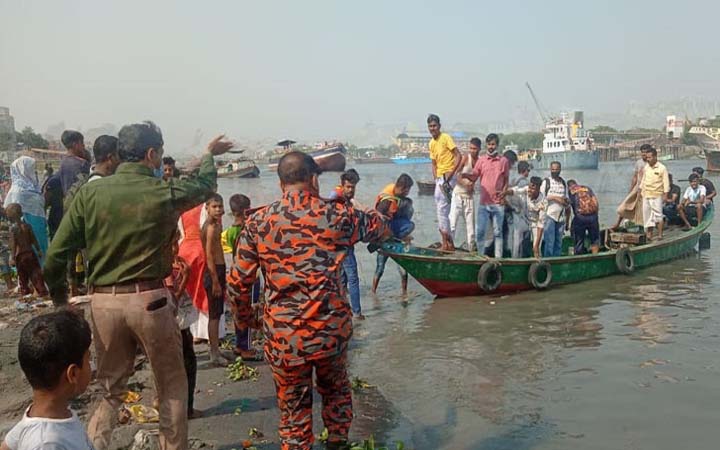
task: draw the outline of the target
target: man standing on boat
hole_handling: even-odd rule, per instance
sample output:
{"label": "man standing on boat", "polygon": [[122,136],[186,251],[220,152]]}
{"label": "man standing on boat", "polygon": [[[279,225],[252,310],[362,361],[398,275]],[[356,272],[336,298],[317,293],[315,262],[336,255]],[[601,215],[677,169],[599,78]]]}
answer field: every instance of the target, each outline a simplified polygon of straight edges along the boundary
{"label": "man standing on boat", "polygon": [[657,240],[661,240],[663,236],[663,200],[669,192],[670,188],[669,174],[665,166],[657,160],[657,152],[655,148],[650,148],[646,153],[647,164],[644,170],[641,186],[643,201],[643,213],[645,230],[648,241],[652,240],[653,228],[657,228],[658,233]]}
{"label": "man standing on boat", "polygon": [[[524,249],[525,243],[529,240],[530,230],[526,218],[527,215],[522,200],[517,197],[506,197],[506,223],[507,227],[503,229],[505,246],[513,258],[521,258],[525,253]],[[529,186],[530,164],[526,161],[519,161],[517,164],[517,174],[510,177],[509,188],[521,188]],[[503,155],[507,158],[508,153],[513,151],[508,151]]]}
{"label": "man standing on boat", "polygon": [[653,147],[649,144],[643,144],[640,148],[640,158],[635,164],[629,193],[617,209],[618,217],[616,224],[610,229],[615,230],[619,228],[623,220],[628,220],[639,225],[644,224],[642,208],[642,202],[640,186],[645,168],[647,155],[646,151]]}
{"label": "man standing on boat", "polygon": [[235,262],[227,281],[231,299],[235,303],[234,314],[242,316],[251,308],[251,294],[258,268],[262,270],[266,283],[267,296],[264,311],[265,354],[275,382],[280,419],[279,431],[282,449],[310,449],[314,440],[312,420],[313,384],[322,397],[322,417],[329,434],[326,445],[328,449],[346,448],[349,430],[353,417],[351,388],[347,372],[347,351],[352,332],[351,313],[341,279],[343,261],[349,248],[360,241],[368,242],[381,240],[389,235],[389,225],[379,212],[361,211],[340,202],[325,200],[319,197],[319,167],[310,155],[292,150],[279,160],[278,169],[282,198],[258,210],[248,217],[237,241]]}
{"label": "man standing on boat", "polygon": [[[474,198],[473,193],[475,183],[465,178],[459,177],[457,183],[453,190],[450,215],[449,219],[451,232],[451,236],[454,240],[458,220],[461,216],[464,217],[467,236],[467,249],[470,251],[476,251]],[[461,174],[471,174],[475,165],[477,162],[482,143],[479,138],[475,137],[470,140],[468,153],[462,155],[461,168]]]}
{"label": "man standing on boat", "polygon": [[494,253],[496,258],[503,258],[503,238],[502,229],[504,220],[505,202],[503,194],[508,186],[510,164],[507,158],[500,156],[497,150],[499,143],[499,138],[496,134],[492,133],[486,137],[486,154],[480,157],[475,165],[472,174],[465,174],[461,176],[473,182],[480,177],[480,196],[477,216],[476,239],[478,243],[478,252],[484,255],[486,246],[485,237],[490,221],[492,222],[494,242]]}
{"label": "man standing on boat", "polygon": [[432,138],[429,144],[430,157],[432,162],[432,169],[435,186],[434,197],[436,204],[438,223],[442,241],[442,249],[448,251],[455,251],[451,230],[449,216],[453,190],[456,184],[455,176],[460,168],[462,161],[461,155],[452,138],[447,134],[440,131],[441,126],[439,117],[434,114],[430,114],[427,119],[428,128]]}
{"label": "man standing on boat", "polygon": [[600,246],[599,205],[597,197],[590,187],[578,184],[575,180],[569,180],[567,183],[571,208],[573,213],[573,219],[571,225],[572,235],[574,242],[574,255],[587,254],[587,249],[585,245],[586,237],[590,242],[590,251],[594,254],[598,254]]}
{"label": "man standing on boat", "polygon": [[553,257],[560,256],[562,251],[562,243],[564,232],[569,226],[570,213],[569,204],[568,187],[564,179],[560,176],[561,172],[561,163],[557,161],[553,161],[550,166],[551,177],[544,179],[541,186],[541,191],[545,196],[547,203],[547,207],[543,239],[545,244],[543,254],[544,257]]}

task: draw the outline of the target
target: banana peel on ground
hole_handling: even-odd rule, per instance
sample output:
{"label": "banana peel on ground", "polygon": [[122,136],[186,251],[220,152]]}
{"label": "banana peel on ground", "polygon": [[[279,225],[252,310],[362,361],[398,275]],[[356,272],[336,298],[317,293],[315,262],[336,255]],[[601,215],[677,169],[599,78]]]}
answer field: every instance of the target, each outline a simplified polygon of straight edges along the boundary
{"label": "banana peel on ground", "polygon": [[148,423],[159,423],[159,412],[154,408],[147,406],[138,404],[127,407],[127,410],[131,413],[132,417],[136,422],[141,424]]}
{"label": "banana peel on ground", "polygon": [[375,387],[366,381],[357,376],[352,378],[351,383],[351,389],[354,391]]}
{"label": "banana peel on ground", "polygon": [[140,393],[132,391],[128,391],[123,394],[122,400],[124,404],[130,404],[137,403],[142,397]]}

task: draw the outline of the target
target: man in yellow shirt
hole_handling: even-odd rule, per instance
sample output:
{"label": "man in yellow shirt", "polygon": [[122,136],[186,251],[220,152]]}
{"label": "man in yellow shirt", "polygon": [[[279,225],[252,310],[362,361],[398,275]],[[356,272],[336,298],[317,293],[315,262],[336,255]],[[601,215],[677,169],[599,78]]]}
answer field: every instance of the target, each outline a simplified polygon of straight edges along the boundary
{"label": "man in yellow shirt", "polygon": [[641,185],[643,204],[644,225],[648,241],[652,240],[653,228],[657,226],[658,234],[658,240],[662,240],[663,230],[663,200],[667,195],[670,189],[670,185],[668,172],[666,168],[662,163],[658,162],[656,148],[651,148],[646,151],[646,165],[643,174]]}
{"label": "man in yellow shirt", "polygon": [[439,116],[430,113],[427,120],[428,128],[432,138],[429,144],[430,156],[432,163],[432,169],[435,186],[434,197],[436,204],[438,223],[442,241],[442,250],[455,251],[449,220],[452,192],[456,183],[456,175],[461,165],[462,160],[461,155],[452,138],[447,134],[440,131],[441,126]]}

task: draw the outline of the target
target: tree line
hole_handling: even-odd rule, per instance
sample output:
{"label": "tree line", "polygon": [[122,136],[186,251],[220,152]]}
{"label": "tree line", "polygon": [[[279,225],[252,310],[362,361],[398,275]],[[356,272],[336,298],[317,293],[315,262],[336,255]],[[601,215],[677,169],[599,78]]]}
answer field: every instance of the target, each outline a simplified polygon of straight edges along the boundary
{"label": "tree line", "polygon": [[[15,144],[24,148],[30,148],[49,149],[49,142],[40,135],[34,131],[32,127],[26,127],[21,131],[15,131]],[[11,146],[13,145],[12,132],[3,131],[5,132],[0,132],[0,151],[9,151],[16,150]]]}

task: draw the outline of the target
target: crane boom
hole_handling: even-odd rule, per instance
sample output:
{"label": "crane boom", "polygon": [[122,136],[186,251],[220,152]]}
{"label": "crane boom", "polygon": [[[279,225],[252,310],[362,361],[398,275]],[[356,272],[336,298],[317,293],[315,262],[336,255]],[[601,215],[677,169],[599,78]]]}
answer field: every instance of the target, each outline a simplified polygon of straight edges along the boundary
{"label": "crane boom", "polygon": [[546,115],[529,83],[530,82],[526,82],[526,85],[534,102],[537,109],[540,117],[544,124],[548,122]]}

